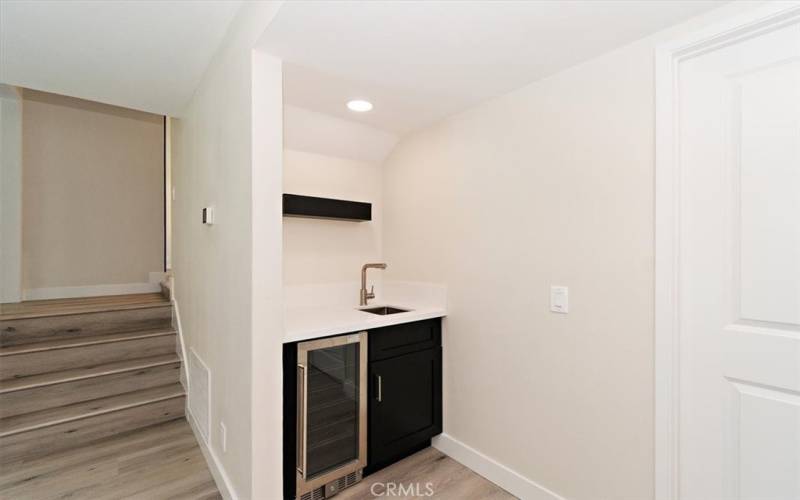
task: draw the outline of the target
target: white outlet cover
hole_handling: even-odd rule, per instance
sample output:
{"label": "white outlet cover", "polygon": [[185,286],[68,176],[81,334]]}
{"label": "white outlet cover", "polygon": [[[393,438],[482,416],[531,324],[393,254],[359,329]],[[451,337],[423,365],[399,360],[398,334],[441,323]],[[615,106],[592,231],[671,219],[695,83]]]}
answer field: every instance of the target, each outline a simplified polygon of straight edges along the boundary
{"label": "white outlet cover", "polygon": [[565,314],[569,312],[569,296],[568,287],[564,286],[551,286],[550,295],[550,310],[553,312]]}

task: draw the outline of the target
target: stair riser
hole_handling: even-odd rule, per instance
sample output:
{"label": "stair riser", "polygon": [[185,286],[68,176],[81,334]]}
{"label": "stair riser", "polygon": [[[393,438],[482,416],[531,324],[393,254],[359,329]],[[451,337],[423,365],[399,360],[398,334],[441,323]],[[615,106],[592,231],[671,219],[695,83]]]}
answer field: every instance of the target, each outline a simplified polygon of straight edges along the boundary
{"label": "stair riser", "polygon": [[13,435],[0,439],[0,463],[5,463],[38,457],[51,453],[85,444],[111,436],[184,417],[185,397],[179,397],[114,412],[38,429]]}
{"label": "stair riser", "polygon": [[0,394],[0,419],[12,416],[110,396],[174,383],[179,381],[180,373],[180,362],[103,376]]}
{"label": "stair riser", "polygon": [[176,352],[176,339],[174,334],[166,335],[68,348],[12,355],[0,357],[0,380],[16,378],[61,370],[90,366],[118,361],[134,359],[163,354],[168,354]]}
{"label": "stair riser", "polygon": [[113,311],[86,313],[56,316],[9,320],[0,322],[0,345],[5,346],[52,340],[56,338],[63,339],[139,330],[162,328],[171,328],[172,318],[171,305],[161,305],[147,308]]}

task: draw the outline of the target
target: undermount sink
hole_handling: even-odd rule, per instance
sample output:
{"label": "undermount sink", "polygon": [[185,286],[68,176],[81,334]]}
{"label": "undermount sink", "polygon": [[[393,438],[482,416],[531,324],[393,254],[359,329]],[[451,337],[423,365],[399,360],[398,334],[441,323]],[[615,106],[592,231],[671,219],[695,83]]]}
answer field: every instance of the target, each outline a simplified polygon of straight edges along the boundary
{"label": "undermount sink", "polygon": [[364,309],[360,309],[361,311],[370,313],[378,315],[387,315],[405,312],[408,312],[408,310],[402,309],[386,306],[379,306],[381,307],[376,307]]}

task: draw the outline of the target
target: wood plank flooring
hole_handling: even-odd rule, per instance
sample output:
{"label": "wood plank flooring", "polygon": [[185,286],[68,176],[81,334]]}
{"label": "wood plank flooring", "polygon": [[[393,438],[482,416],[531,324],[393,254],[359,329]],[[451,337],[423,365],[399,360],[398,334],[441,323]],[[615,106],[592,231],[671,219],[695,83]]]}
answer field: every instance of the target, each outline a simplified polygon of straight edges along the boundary
{"label": "wood plank flooring", "polygon": [[93,500],[130,499],[164,500],[171,499],[201,500],[221,498],[193,434],[184,418],[110,438],[82,447],[51,454],[47,457],[0,466],[0,499],[11,500],[89,499]]}
{"label": "wood plank flooring", "polygon": [[[333,498],[337,500],[364,500],[380,498],[405,499],[431,498],[437,500],[510,500],[516,498],[498,486],[433,448],[427,448],[411,456],[365,478],[359,483],[344,490]],[[386,488],[391,488],[394,484],[394,494],[389,494]]]}
{"label": "wood plank flooring", "polygon": [[134,294],[76,298],[26,301],[18,303],[6,303],[0,304],[0,321],[7,320],[55,315],[77,314],[90,312],[133,309],[170,303],[161,293],[145,293],[143,294]]}
{"label": "wood plank flooring", "polygon": [[[188,423],[181,419],[108,439],[83,447],[53,454],[43,458],[6,465],[0,469],[0,500],[54,500],[58,499],[97,500],[128,499],[165,500],[169,499],[208,500],[221,498]],[[396,487],[393,499],[431,498],[438,500],[514,500],[514,496],[434,448],[428,448],[366,478],[356,485],[341,492],[335,500],[364,500],[388,497],[386,488]],[[408,495],[397,494],[402,486]]]}

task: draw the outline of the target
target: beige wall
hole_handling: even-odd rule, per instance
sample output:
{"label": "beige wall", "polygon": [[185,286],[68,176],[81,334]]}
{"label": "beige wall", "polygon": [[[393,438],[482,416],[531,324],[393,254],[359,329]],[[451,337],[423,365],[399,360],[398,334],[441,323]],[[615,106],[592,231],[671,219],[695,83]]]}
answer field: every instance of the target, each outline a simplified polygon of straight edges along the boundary
{"label": "beige wall", "polygon": [[[445,336],[445,433],[569,499],[644,499],[653,497],[653,414],[654,62],[654,48],[659,42],[750,6],[742,2],[623,48],[486,103],[405,138],[386,162],[384,176],[384,256],[391,265],[385,278],[447,283],[449,312]],[[565,285],[570,287],[570,314],[549,313],[549,285]]]}
{"label": "beige wall", "polygon": [[[195,351],[210,371],[210,458],[215,477],[232,496],[243,499],[279,498],[281,490],[281,369],[282,307],[280,266],[281,230],[281,71],[279,62],[253,53],[256,42],[276,12],[277,2],[246,2],[239,10],[218,53],[216,54],[186,110],[172,125],[172,181],[176,195],[172,206],[174,294],[181,321],[181,333],[186,351]],[[210,226],[201,224],[201,208],[214,204],[216,224]],[[220,422],[227,428],[227,449],[222,446]]]}
{"label": "beige wall", "polygon": [[[297,218],[283,218],[283,276],[286,285],[358,282],[363,263],[381,261],[382,167],[374,163],[290,150],[284,150],[284,191],[289,193],[368,202],[372,203],[373,221],[359,222]],[[379,272],[371,276],[371,281],[380,279]]]}
{"label": "beige wall", "polygon": [[23,100],[23,285],[26,290],[60,287],[139,283],[148,283],[148,272],[163,271],[164,231],[163,173],[164,163],[163,117],[147,113],[51,94],[25,90]]}
{"label": "beige wall", "polygon": [[22,285],[22,101],[19,89],[9,86],[0,84],[0,303],[21,301]]}

